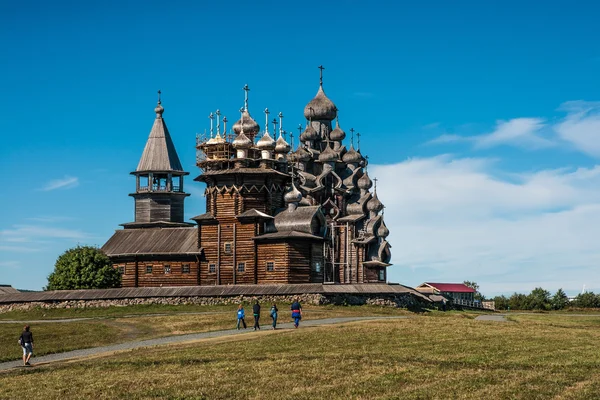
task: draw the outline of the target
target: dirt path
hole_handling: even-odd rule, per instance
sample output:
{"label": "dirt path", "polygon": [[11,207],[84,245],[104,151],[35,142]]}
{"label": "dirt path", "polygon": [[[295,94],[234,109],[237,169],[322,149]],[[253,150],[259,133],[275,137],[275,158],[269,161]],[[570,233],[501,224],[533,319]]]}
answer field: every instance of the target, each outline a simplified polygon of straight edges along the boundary
{"label": "dirt path", "polygon": [[[54,362],[87,357],[103,354],[154,346],[195,341],[203,339],[232,336],[249,334],[251,332],[255,332],[252,329],[242,330],[231,329],[233,330],[225,330],[191,334],[164,337],[155,339],[135,341],[112,345],[53,354],[32,358],[33,367],[40,366]],[[301,322],[300,328],[336,324],[359,321],[372,320],[401,319],[410,318],[407,316],[395,316],[391,317],[379,316],[374,316],[370,317],[351,317],[329,318],[317,320],[310,320]],[[0,363],[0,371],[4,371],[16,368],[24,368],[22,365],[22,360],[14,361]],[[278,329],[292,329],[292,323],[284,323],[278,325]],[[263,325],[263,331],[268,331],[271,325]]]}
{"label": "dirt path", "polygon": [[497,315],[481,315],[476,317],[475,320],[482,321],[487,321],[504,322],[508,322],[508,321],[504,315],[499,315],[495,314]]}

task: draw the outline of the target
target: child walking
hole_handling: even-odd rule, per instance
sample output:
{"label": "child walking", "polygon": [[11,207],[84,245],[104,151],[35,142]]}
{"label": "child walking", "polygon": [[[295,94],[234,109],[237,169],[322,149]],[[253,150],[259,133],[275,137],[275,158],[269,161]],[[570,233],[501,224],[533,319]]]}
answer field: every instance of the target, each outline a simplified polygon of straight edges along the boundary
{"label": "child walking", "polygon": [[277,307],[275,303],[273,303],[271,308],[270,311],[270,315],[272,319],[272,327],[274,331],[276,328],[277,323],[278,311]]}
{"label": "child walking", "polygon": [[247,328],[245,320],[245,312],[242,304],[240,304],[237,311],[237,328],[239,331],[240,327],[240,323],[242,324],[244,329],[246,329]]}

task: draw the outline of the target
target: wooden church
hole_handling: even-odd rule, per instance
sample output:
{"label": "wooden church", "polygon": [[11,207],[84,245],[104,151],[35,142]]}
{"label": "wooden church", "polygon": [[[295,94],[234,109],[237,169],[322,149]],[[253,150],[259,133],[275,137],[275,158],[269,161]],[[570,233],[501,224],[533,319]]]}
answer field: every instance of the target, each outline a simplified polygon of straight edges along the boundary
{"label": "wooden church", "polygon": [[193,223],[184,221],[184,200],[189,194],[184,191],[184,171],[163,117],[164,110],[159,97],[154,124],[136,170],[131,173],[136,179],[136,191],[130,194],[135,200],[135,221],[122,225],[102,248],[123,275],[122,287],[164,286],[309,283],[384,283],[391,256],[387,230],[381,214],[383,207],[367,171],[367,160],[351,142],[349,149],[344,144],[346,134],[339,125],[337,107],[324,93],[321,68],[320,85],[316,95],[304,108],[305,127],[300,129],[299,145],[293,150],[293,134],[287,135],[282,126],[283,114],[271,122],[273,127],[269,132],[269,111],[265,109],[265,124],[263,130],[250,115],[248,104],[248,86],[244,87],[245,99],[240,118],[227,134],[227,118],[221,119],[220,110],[211,115],[210,135],[198,135],[196,139],[198,176],[195,180],[205,183],[206,213],[192,218]]}

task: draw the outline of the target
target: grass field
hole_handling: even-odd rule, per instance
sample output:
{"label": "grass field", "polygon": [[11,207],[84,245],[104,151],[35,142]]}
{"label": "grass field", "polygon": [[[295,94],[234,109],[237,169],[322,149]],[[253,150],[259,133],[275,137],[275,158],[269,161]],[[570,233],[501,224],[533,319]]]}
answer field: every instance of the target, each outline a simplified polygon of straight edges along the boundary
{"label": "grass field", "polygon": [[[133,307],[113,307],[106,309],[71,309],[71,315],[64,310],[34,310],[26,312],[12,312],[12,319],[24,321],[21,323],[0,324],[0,362],[18,359],[22,353],[17,341],[27,317],[31,320],[40,319],[49,322],[31,324],[36,344],[35,354],[39,356],[54,353],[144,339],[228,329],[235,327],[236,319],[236,306],[181,307],[135,306]],[[306,305],[304,316],[306,320],[345,316],[368,315],[405,315],[410,313],[402,310],[383,307],[364,307],[312,306]],[[95,318],[87,321],[53,323],[48,320],[52,317],[59,319],[72,318]],[[288,320],[286,311],[290,306],[280,305],[282,322]],[[262,324],[270,324],[267,310],[261,320]],[[246,320],[249,326],[253,326],[251,315]],[[44,313],[44,311],[58,311],[58,313]],[[247,306],[247,314],[251,313]]]}
{"label": "grass field", "polygon": [[205,340],[197,343],[133,351],[106,357],[11,372],[0,375],[0,398],[123,399],[351,399],[597,399],[600,392],[600,353],[596,350],[600,335],[600,317],[571,317],[559,314],[511,315],[509,323],[475,321],[472,314],[450,313],[434,313],[427,316],[415,316],[409,319],[354,323],[336,326],[252,333],[238,337]]}

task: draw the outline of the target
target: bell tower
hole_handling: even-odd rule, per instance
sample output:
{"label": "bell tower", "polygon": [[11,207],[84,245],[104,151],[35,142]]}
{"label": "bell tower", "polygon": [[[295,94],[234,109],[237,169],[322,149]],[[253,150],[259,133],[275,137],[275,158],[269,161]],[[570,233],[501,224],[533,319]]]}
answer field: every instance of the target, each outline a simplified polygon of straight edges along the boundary
{"label": "bell tower", "polygon": [[127,229],[153,227],[186,227],[194,224],[184,222],[184,200],[189,194],[184,192],[184,176],[190,174],[183,170],[181,163],[163,117],[164,109],[161,104],[161,92],[158,90],[158,102],[155,109],[156,117],[137,168],[131,174],[136,177],[136,191],[130,194],[135,200],[135,222],[121,224]]}

